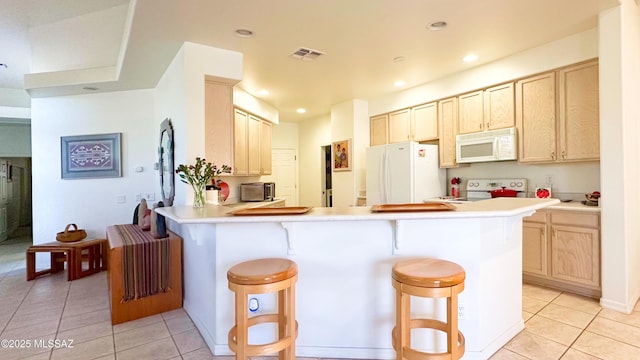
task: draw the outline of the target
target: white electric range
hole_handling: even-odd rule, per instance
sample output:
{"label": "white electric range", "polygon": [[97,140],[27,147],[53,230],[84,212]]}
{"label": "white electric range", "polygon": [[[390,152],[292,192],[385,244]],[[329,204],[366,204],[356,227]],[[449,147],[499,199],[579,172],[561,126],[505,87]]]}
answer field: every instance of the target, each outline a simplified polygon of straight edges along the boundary
{"label": "white electric range", "polygon": [[524,178],[498,178],[496,179],[468,179],[465,187],[466,193],[466,201],[474,201],[488,199],[492,198],[491,192],[495,190],[506,189],[517,191],[516,197],[527,197],[528,181]]}
{"label": "white electric range", "polygon": [[458,203],[483,200],[492,198],[490,191],[502,189],[502,188],[516,191],[516,197],[527,197],[528,181],[524,178],[507,178],[485,179],[479,179],[473,178],[467,180],[462,197],[454,198],[450,196],[444,196],[437,199],[429,199],[424,202],[443,202]]}

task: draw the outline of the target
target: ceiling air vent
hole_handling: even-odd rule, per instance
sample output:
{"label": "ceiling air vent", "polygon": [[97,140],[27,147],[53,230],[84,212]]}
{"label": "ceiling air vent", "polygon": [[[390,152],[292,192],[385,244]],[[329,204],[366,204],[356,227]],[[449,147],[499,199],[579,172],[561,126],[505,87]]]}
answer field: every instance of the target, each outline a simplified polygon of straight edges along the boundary
{"label": "ceiling air vent", "polygon": [[305,61],[310,61],[314,60],[320,56],[326,54],[320,51],[307,48],[299,48],[289,56],[292,57],[292,58]]}

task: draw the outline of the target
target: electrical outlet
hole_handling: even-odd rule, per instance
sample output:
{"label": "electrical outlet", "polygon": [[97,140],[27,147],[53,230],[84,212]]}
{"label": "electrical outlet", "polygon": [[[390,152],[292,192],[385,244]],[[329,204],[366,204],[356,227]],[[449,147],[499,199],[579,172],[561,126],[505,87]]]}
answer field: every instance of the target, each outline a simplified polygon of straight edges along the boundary
{"label": "electrical outlet", "polygon": [[553,184],[553,179],[552,175],[546,175],[546,184],[550,184],[549,185]]}
{"label": "electrical outlet", "polygon": [[248,310],[253,313],[254,313],[260,310],[260,303],[259,299],[255,297],[250,297],[248,303]]}
{"label": "electrical outlet", "polygon": [[465,310],[464,305],[460,305],[459,303],[458,308],[458,317],[460,320],[465,319]]}
{"label": "electrical outlet", "polygon": [[149,201],[155,201],[155,193],[147,193],[146,195],[146,199]]}
{"label": "electrical outlet", "polygon": [[142,194],[141,193],[137,193],[139,194],[136,194],[136,202],[140,202],[142,198]]}

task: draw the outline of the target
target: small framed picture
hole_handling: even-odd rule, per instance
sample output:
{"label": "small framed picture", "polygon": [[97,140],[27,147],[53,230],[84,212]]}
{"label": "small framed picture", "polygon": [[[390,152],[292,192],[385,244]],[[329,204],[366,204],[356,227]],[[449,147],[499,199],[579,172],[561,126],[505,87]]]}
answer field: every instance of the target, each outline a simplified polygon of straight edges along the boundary
{"label": "small framed picture", "polygon": [[62,179],[103,178],[108,177],[121,177],[121,133],[106,134],[73,136],[61,137],[61,175]]}
{"label": "small framed picture", "polygon": [[333,171],[350,171],[352,159],[351,158],[351,138],[346,140],[338,141],[332,143],[332,149]]}

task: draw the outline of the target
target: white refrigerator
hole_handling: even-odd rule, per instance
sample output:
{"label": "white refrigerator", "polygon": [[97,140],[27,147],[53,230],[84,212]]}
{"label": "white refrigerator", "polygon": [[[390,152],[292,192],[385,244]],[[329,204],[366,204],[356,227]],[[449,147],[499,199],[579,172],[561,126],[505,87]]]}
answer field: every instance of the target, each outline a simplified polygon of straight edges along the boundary
{"label": "white refrigerator", "polygon": [[369,147],[366,152],[366,205],[389,204],[421,203],[425,200],[437,198],[446,195],[446,170],[439,168],[438,151],[438,145],[421,144],[414,142],[405,142]]}

